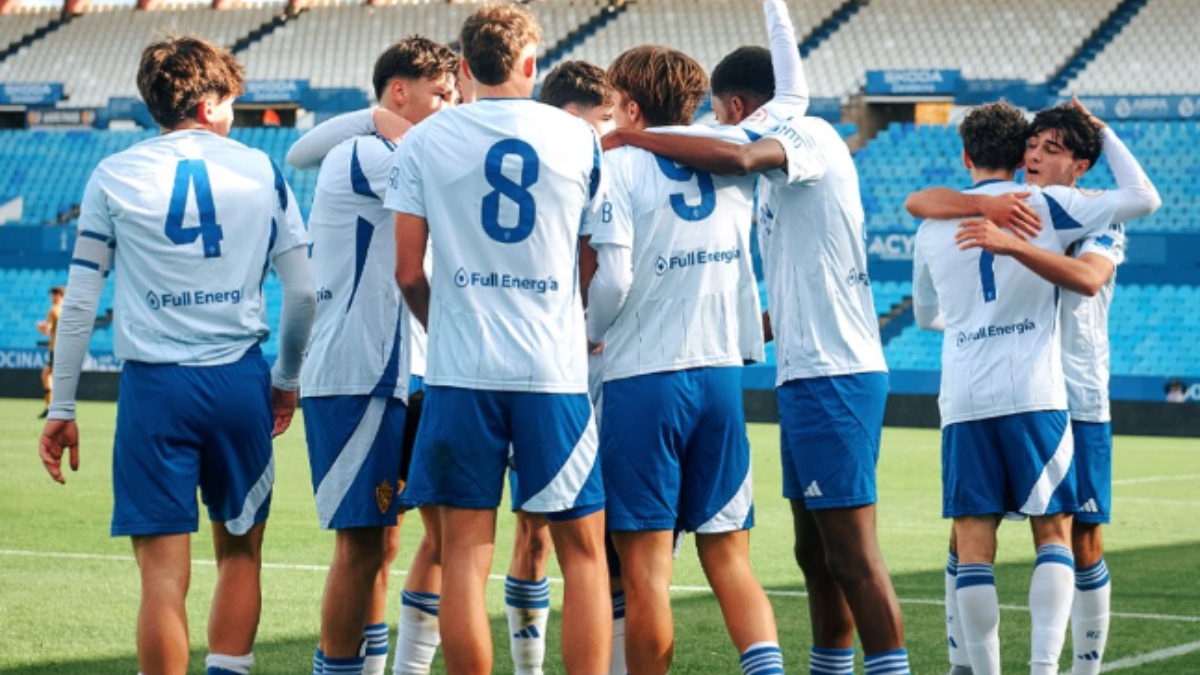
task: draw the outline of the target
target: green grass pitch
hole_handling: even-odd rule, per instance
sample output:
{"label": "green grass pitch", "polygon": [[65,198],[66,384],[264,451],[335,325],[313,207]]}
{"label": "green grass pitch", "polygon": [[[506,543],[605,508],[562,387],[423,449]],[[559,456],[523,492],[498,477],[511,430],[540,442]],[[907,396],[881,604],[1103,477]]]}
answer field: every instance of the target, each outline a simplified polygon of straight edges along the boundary
{"label": "green grass pitch", "polygon": [[[110,464],[115,405],[107,403],[81,404],[82,466],[63,488],[46,477],[36,455],[40,401],[2,400],[0,410],[0,673],[67,674],[137,673],[134,633],[138,595],[136,570],[127,540],[107,536],[111,505]],[[1200,444],[1194,439],[1116,438],[1115,520],[1105,533],[1113,585],[1113,620],[1107,660],[1113,671],[1137,675],[1193,675],[1200,672]],[[902,606],[914,673],[939,675],[947,669],[941,604],[948,524],[940,519],[939,436],[935,430],[886,429],[880,466],[879,535]],[[256,648],[256,673],[305,673],[317,640],[319,604],[333,538],[317,528],[300,421],[276,444],[277,482],[265,549],[264,610]],[[790,515],[780,493],[777,427],[753,424],[749,433],[754,450],[758,525],[752,537],[754,567],[772,598],[789,673],[806,673],[809,630],[802,578],[793,561]],[[674,602],[677,647],[673,674],[740,673],[716,603],[709,595],[690,540],[676,566]],[[1005,672],[1015,673],[1027,670],[1029,621],[1025,606],[1033,556],[1027,525],[1007,522],[1002,529],[996,577],[1003,609],[1001,625]],[[191,672],[203,673],[204,633],[214,574],[206,526],[193,543],[194,572],[189,607],[193,652]],[[503,610],[503,583],[493,581],[488,585],[498,673],[511,673]],[[393,583],[397,590],[421,528],[415,517],[406,525]],[[495,573],[505,573],[512,534],[512,516],[501,514]],[[552,617],[547,673],[561,673],[555,613]],[[398,606],[398,589],[387,612],[394,622]],[[552,584],[553,602],[561,603],[562,587]],[[1061,667],[1069,671],[1069,648]]]}

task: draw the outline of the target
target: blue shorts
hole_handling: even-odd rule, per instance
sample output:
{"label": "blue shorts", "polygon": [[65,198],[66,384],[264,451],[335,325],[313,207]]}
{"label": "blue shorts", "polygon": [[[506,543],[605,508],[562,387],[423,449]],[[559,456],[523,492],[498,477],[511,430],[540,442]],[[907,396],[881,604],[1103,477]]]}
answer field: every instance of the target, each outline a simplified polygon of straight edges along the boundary
{"label": "blue shorts", "polygon": [[640,375],[604,383],[604,417],[610,421],[601,430],[600,452],[605,478],[608,529],[614,531],[674,530],[677,523],[686,530],[701,533],[719,533],[747,529],[753,526],[752,478],[743,407],[741,367],[719,367]]}
{"label": "blue shorts", "polygon": [[876,503],[876,467],[880,452],[880,441],[889,386],[887,373],[878,372],[839,376],[797,379],[783,383],[776,391],[779,406],[784,496],[790,500],[803,500],[807,510],[856,507]]}
{"label": "blue shorts", "polygon": [[952,424],[943,429],[942,456],[943,498],[943,516],[947,518],[1012,513],[1035,516],[1074,512],[1076,507],[1075,480],[1073,463],[1074,445],[1066,411],[1038,411]]}
{"label": "blue shorts", "polygon": [[603,508],[604,494],[597,456],[597,437],[587,394],[551,394],[479,390],[427,385],[421,422],[419,426],[405,499],[416,503],[441,505],[464,509],[497,509],[502,496],[505,471],[511,462],[521,477],[514,500],[515,508],[531,513],[585,515]]}
{"label": "blue shorts", "polygon": [[234,535],[243,535],[268,515],[274,476],[271,436],[273,428],[269,369],[256,345],[235,363],[206,367],[126,361],[121,374],[113,458],[114,505],[111,530],[113,536],[150,536],[195,532],[200,520],[195,495],[199,487],[211,521],[222,522]]}
{"label": "blue shorts", "polygon": [[396,524],[402,441],[406,416],[406,406],[401,400],[389,397],[362,396],[311,397],[303,399],[304,418],[313,486],[319,522],[322,528],[337,530],[364,527],[384,527]]}
{"label": "blue shorts", "polygon": [[1112,444],[1111,423],[1072,421],[1071,426],[1074,437],[1074,459],[1076,478],[1078,508],[1075,514],[1075,521],[1090,524],[1106,524],[1110,522],[1112,502]]}

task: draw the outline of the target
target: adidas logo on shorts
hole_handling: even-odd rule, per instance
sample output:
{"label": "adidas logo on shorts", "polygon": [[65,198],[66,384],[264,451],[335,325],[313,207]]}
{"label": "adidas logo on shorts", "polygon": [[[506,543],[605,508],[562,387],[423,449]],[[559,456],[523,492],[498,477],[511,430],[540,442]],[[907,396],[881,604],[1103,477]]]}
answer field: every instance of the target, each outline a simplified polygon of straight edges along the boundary
{"label": "adidas logo on shorts", "polygon": [[803,493],[805,497],[812,498],[823,497],[823,493],[814,479]]}
{"label": "adidas logo on shorts", "polygon": [[1078,511],[1082,513],[1098,513],[1099,511],[1098,507],[1094,499],[1089,499],[1079,507]]}

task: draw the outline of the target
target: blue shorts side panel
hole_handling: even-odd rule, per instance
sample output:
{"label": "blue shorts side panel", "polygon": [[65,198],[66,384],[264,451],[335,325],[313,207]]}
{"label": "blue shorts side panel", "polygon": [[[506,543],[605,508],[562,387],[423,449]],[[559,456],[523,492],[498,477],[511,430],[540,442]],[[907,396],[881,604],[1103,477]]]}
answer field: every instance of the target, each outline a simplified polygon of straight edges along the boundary
{"label": "blue shorts side panel", "polygon": [[1075,463],[1078,509],[1074,517],[1079,522],[1093,524],[1106,524],[1110,522],[1112,510],[1112,441],[1111,424],[1071,421],[1075,444]]}
{"label": "blue shorts side panel", "polygon": [[396,524],[400,462],[406,407],[402,401],[389,397],[354,396],[304,398],[305,424],[319,522],[323,529],[342,529],[364,527],[384,527]]}

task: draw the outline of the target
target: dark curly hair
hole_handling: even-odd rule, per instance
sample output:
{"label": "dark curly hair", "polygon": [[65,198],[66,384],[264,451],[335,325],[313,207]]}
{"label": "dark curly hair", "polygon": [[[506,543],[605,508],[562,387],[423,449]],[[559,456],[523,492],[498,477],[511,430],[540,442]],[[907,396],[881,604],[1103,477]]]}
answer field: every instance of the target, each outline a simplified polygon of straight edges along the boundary
{"label": "dark curly hair", "polygon": [[713,71],[711,79],[712,95],[723,99],[735,95],[742,97],[750,107],[755,109],[768,101],[774,96],[775,82],[770,51],[766,48],[754,46],[745,46],[737,49],[723,58]]}
{"label": "dark curly hair", "polygon": [[138,89],[156,122],[166,129],[176,128],[187,119],[195,118],[199,105],[211,94],[221,102],[232,95],[239,95],[244,92],[243,71],[230,52],[198,37],[177,34],[154,42],[144,49],[140,59],[137,75]]}
{"label": "dark curly hair", "polygon": [[608,85],[605,70],[584,61],[567,61],[559,64],[545,77],[539,96],[540,102],[559,108],[569,105],[575,105],[585,109],[593,108],[612,102],[612,95]]}
{"label": "dark curly hair", "polygon": [[1070,103],[1064,103],[1038,112],[1030,126],[1029,133],[1030,137],[1049,131],[1057,132],[1059,143],[1074,155],[1075,159],[1087,160],[1090,166],[1094,166],[1101,153],[1103,144],[1102,127],[1096,123],[1085,113]]}
{"label": "dark curly hair", "polygon": [[374,66],[372,82],[377,100],[382,100],[388,82],[394,78],[413,80],[423,79],[438,80],[447,75],[455,78],[459,65],[459,57],[446,46],[419,35],[413,35],[392,45],[379,56]]}
{"label": "dark curly hair", "polygon": [[1022,112],[1005,101],[975,107],[964,119],[959,130],[965,152],[976,167],[991,170],[1014,170],[1022,164],[1026,142],[1029,135],[1029,125]]}

